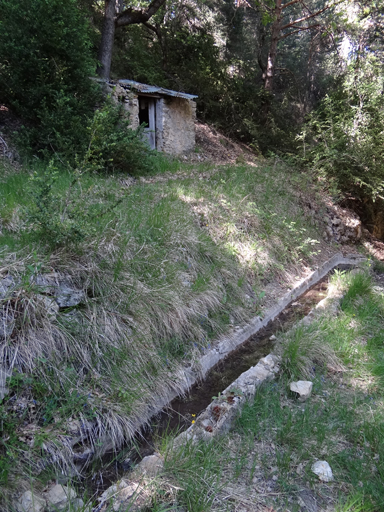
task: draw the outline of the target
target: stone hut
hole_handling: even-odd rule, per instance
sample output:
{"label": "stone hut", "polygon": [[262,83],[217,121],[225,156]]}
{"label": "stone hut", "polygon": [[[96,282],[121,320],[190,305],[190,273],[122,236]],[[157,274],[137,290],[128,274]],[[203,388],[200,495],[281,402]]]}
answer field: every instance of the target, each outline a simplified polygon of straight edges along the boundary
{"label": "stone hut", "polygon": [[194,100],[197,96],[174,91],[155,86],[148,85],[129,80],[122,79],[108,82],[108,87],[116,99],[121,102],[130,114],[131,125],[134,129],[146,122],[145,134],[151,148],[173,155],[179,155],[187,153],[194,149],[195,143],[195,130],[196,104]]}

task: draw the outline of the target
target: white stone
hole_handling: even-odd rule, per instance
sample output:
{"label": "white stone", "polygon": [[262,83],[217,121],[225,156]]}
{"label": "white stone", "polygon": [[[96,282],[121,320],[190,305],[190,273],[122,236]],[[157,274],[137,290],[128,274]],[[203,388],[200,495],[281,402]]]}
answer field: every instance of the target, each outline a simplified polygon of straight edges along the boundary
{"label": "white stone", "polygon": [[71,488],[58,484],[56,484],[49,490],[46,496],[47,501],[51,504],[55,505],[59,503],[64,501],[66,502],[77,497],[76,492]]}
{"label": "white stone", "polygon": [[128,487],[129,483],[128,482],[124,480],[120,480],[119,482],[113,485],[107,489],[103,492],[98,500],[102,502],[109,500],[112,497],[116,495],[122,490]]}
{"label": "white stone", "polygon": [[269,354],[263,358],[261,358],[259,362],[269,369],[273,371],[277,365],[278,361],[279,363],[279,358],[276,356],[272,354]]}
{"label": "white stone", "polygon": [[30,490],[23,493],[19,499],[19,501],[17,504],[17,510],[20,512],[41,512],[45,509],[46,505],[46,501],[42,497],[35,494]]}
{"label": "white stone", "polygon": [[291,391],[299,394],[299,401],[304,401],[308,399],[311,394],[313,385],[314,384],[310,381],[298,381],[296,382],[292,382],[290,385],[290,389]]}
{"label": "white stone", "polygon": [[271,335],[269,338],[270,341],[275,341],[277,339],[275,335]]}
{"label": "white stone", "polygon": [[323,461],[318,461],[313,464],[311,468],[312,472],[316,474],[319,478],[321,480],[325,482],[329,482],[334,480],[333,474],[331,468],[328,463],[329,462]]}

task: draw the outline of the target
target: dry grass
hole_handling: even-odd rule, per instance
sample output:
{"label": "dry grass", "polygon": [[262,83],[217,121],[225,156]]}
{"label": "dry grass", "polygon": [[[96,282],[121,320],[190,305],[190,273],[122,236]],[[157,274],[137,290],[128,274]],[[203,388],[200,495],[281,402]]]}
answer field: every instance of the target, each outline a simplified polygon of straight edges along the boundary
{"label": "dry grass", "polygon": [[[283,292],[300,272],[306,272],[311,259],[317,255],[316,228],[310,226],[301,211],[301,201],[296,192],[298,175],[288,181],[278,165],[223,168],[210,174],[203,180],[196,179],[196,169],[189,171],[192,177],[151,183],[138,183],[123,190],[115,178],[85,177],[82,189],[85,201],[89,190],[91,203],[110,195],[121,199],[119,205],[103,217],[94,218],[94,234],[85,238],[76,250],[69,247],[49,251],[22,230],[4,228],[0,256],[0,276],[12,275],[18,284],[4,302],[16,315],[16,327],[11,337],[1,344],[1,362],[14,369],[10,399],[36,405],[35,415],[30,418],[39,428],[30,435],[35,439],[44,437],[44,448],[30,450],[21,439],[20,428],[26,416],[11,413],[15,435],[12,442],[19,454],[28,452],[26,472],[35,467],[41,457],[49,464],[72,465],[73,452],[79,448],[66,445],[69,416],[93,424],[84,439],[95,455],[107,446],[117,451],[133,434],[162,398],[180,392],[186,366],[195,363],[205,349],[234,325],[243,323],[261,312],[265,288],[278,277],[280,281],[278,293]],[[55,318],[42,304],[42,291],[32,284],[34,275],[51,273],[83,292],[85,299],[78,307],[61,310]],[[7,202],[0,210],[9,220],[26,205],[17,201],[19,196],[25,201],[24,186],[25,174],[15,178],[7,172],[2,178],[8,189]],[[65,198],[71,177],[63,175],[58,185]],[[7,399],[2,407],[9,412]],[[284,176],[285,188],[280,187]]]}

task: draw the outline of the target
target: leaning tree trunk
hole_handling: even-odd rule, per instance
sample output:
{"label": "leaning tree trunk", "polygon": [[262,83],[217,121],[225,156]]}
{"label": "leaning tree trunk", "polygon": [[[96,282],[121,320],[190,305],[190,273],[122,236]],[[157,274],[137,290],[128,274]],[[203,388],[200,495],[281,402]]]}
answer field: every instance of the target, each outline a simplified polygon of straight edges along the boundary
{"label": "leaning tree trunk", "polygon": [[116,0],[105,0],[105,13],[102,31],[102,36],[99,51],[99,64],[97,72],[100,77],[107,80],[109,79],[111,66],[113,46],[114,42],[115,28]]}

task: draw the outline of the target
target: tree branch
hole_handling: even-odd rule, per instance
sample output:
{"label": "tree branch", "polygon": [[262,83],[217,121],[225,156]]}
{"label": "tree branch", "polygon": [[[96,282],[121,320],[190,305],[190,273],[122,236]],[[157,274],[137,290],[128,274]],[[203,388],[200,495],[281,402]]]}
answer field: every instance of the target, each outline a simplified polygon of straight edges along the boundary
{"label": "tree branch", "polygon": [[296,20],[287,24],[283,26],[282,26],[280,30],[283,30],[292,26],[296,25],[296,24],[307,20],[316,16],[317,16],[330,8],[330,6],[327,6],[322,9],[312,14]]}
{"label": "tree branch", "polygon": [[313,14],[312,12],[304,2],[303,0],[300,0],[300,2],[308,12],[309,14]]}
{"label": "tree branch", "polygon": [[155,33],[159,38],[159,32],[157,27],[147,22],[145,22],[143,23],[145,27],[146,27],[150,30],[154,32],[155,32]]}
{"label": "tree branch", "polygon": [[124,11],[116,16],[115,21],[116,27],[127,26],[125,25],[144,23],[148,21],[164,4],[166,0],[152,0],[147,9],[145,10],[136,10],[129,8]]}
{"label": "tree branch", "polygon": [[296,30],[295,30],[283,35],[284,36],[279,37],[279,40],[281,40],[291,35],[295,34],[304,30],[308,30],[321,26],[320,24],[316,24],[306,27],[301,27]]}
{"label": "tree branch", "polygon": [[293,0],[289,1],[289,2],[282,5],[281,8],[284,9],[289,6],[299,2],[301,0]]}

